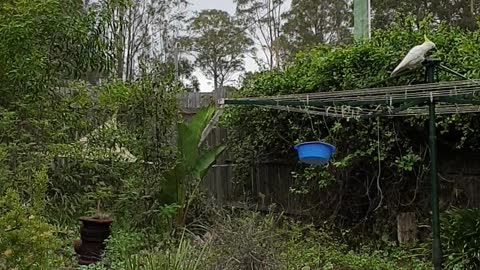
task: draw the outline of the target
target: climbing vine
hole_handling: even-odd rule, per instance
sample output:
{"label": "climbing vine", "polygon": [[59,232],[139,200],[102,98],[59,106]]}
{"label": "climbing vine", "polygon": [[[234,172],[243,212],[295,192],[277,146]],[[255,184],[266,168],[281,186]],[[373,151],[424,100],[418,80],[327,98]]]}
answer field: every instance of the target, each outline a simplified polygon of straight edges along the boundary
{"label": "climbing vine", "polygon": [[[292,191],[310,194],[312,203],[316,202],[315,215],[324,217],[332,216],[340,224],[360,225],[371,230],[379,226],[388,226],[394,223],[398,211],[426,208],[428,185],[424,180],[427,175],[429,163],[427,143],[428,133],[425,117],[386,118],[362,120],[348,119],[335,119],[312,115],[255,108],[247,109],[239,107],[228,109],[224,122],[229,129],[230,143],[235,161],[240,163],[237,178],[248,177],[242,167],[266,161],[281,160],[293,163],[297,162],[293,145],[303,141],[320,140],[333,144],[338,148],[333,161],[327,168],[313,169],[298,163],[293,173],[295,184]],[[412,18],[399,21],[389,30],[377,32],[370,41],[356,43],[342,48],[323,46],[298,54],[294,61],[280,70],[267,71],[255,74],[247,78],[237,96],[241,97],[262,96],[302,93],[337,91],[362,88],[424,83],[424,76],[421,69],[414,73],[390,80],[384,80],[412,46],[422,41],[425,33],[439,48],[433,55],[443,60],[444,64],[471,78],[480,78],[480,57],[477,53],[480,49],[480,31],[470,32],[442,24],[432,26],[431,21],[425,19],[418,30]],[[479,137],[474,131],[480,124],[475,114],[439,117],[438,127],[441,131],[439,137],[441,151],[470,148],[475,151],[479,146]],[[439,72],[437,80],[444,81],[457,79],[449,74]]]}

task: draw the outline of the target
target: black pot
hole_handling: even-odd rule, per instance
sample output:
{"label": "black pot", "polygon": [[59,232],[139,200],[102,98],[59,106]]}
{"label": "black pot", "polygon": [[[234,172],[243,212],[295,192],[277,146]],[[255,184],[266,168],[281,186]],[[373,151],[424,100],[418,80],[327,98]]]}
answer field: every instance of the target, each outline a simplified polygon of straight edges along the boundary
{"label": "black pot", "polygon": [[99,219],[88,217],[83,217],[79,219],[82,223],[80,230],[81,241],[75,245],[75,250],[78,256],[78,261],[80,265],[87,265],[95,263],[101,261],[106,246],[105,241],[110,235],[110,227],[113,221],[112,219]]}

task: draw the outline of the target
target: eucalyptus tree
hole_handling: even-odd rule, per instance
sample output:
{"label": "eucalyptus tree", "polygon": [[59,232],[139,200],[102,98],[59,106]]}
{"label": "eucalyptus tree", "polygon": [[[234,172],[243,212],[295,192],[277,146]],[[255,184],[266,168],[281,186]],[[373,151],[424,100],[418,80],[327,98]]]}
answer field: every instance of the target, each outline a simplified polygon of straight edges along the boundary
{"label": "eucalyptus tree", "polygon": [[112,53],[115,57],[116,77],[122,80],[130,81],[136,78],[142,70],[153,69],[152,65],[163,64],[176,61],[188,66],[188,62],[177,57],[181,53],[174,48],[178,40],[178,33],[184,29],[187,12],[186,9],[189,3],[185,0],[137,0],[133,1],[121,0],[103,0],[96,4],[91,3],[91,5],[104,12],[104,16],[108,19],[108,33],[107,38],[112,44]]}
{"label": "eucalyptus tree", "polygon": [[281,38],[283,21],[282,16],[284,12],[283,7],[284,9],[285,0],[234,0],[237,6],[236,9],[236,14],[239,18],[252,39],[254,40],[261,53],[260,55],[254,55],[254,58],[259,66],[271,69],[279,66],[281,62]]}
{"label": "eucalyptus tree", "polygon": [[397,15],[406,18],[406,15],[413,15],[416,19],[417,28],[424,17],[432,16],[438,21],[446,22],[450,24],[459,26],[462,28],[472,30],[478,27],[477,19],[480,14],[480,4],[474,0],[430,0],[422,1],[408,0],[404,1],[386,0],[372,0],[373,27],[379,29],[385,29],[389,27]]}
{"label": "eucalyptus tree", "polygon": [[242,28],[235,19],[226,12],[212,9],[214,10],[203,10],[191,19],[189,27],[189,36],[185,38],[184,43],[188,45],[195,58],[195,66],[199,68],[208,78],[213,80],[215,89],[221,87],[236,74],[244,70],[244,60],[247,54],[252,51],[253,42],[245,33]]}
{"label": "eucalyptus tree", "polygon": [[291,9],[284,14],[285,22],[282,29],[284,38],[287,46],[283,47],[287,54],[291,54],[301,50],[310,48],[319,44],[336,44],[348,42],[351,35],[348,28],[350,26],[352,14],[349,0],[335,0],[331,1],[317,0],[292,0]]}

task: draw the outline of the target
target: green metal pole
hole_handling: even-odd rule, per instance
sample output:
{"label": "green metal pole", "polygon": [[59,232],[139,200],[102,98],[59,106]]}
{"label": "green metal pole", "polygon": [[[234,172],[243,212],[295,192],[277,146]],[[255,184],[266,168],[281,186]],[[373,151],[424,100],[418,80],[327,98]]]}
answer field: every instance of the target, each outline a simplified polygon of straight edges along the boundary
{"label": "green metal pole", "polygon": [[[432,235],[433,239],[432,248],[432,257],[433,265],[435,270],[442,270],[442,253],[440,237],[440,226],[439,203],[439,194],[438,171],[438,156],[437,145],[436,126],[435,103],[433,96],[432,97],[429,104],[429,141],[431,165],[431,183],[432,189],[431,193],[432,213]],[[426,71],[426,81],[430,83],[434,82],[435,68],[440,62],[438,59],[428,59],[425,61]]]}
{"label": "green metal pole", "polygon": [[370,0],[354,0],[353,4],[354,4],[353,8],[354,14],[354,36],[356,40],[369,39],[371,30],[370,19]]}

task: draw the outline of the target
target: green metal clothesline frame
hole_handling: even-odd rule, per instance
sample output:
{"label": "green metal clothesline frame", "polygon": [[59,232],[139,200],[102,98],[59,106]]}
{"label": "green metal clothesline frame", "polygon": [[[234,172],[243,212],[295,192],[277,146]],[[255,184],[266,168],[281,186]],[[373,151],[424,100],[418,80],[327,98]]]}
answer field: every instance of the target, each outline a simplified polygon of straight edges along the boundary
{"label": "green metal clothesline frame", "polygon": [[[423,62],[425,69],[425,78],[426,84],[406,86],[402,89],[384,88],[335,92],[331,92],[271,97],[224,99],[219,102],[221,105],[262,107],[267,108],[310,113],[313,108],[323,108],[323,111],[318,112],[314,110],[311,112],[328,116],[330,106],[336,109],[340,106],[361,106],[365,107],[378,106],[387,106],[382,110],[357,115],[361,118],[365,118],[381,116],[394,116],[415,109],[410,115],[429,115],[429,140],[431,172],[432,233],[432,260],[435,270],[440,270],[442,266],[442,251],[440,237],[439,188],[438,177],[438,155],[436,129],[436,114],[450,114],[480,112],[480,96],[477,100],[477,90],[480,95],[480,81],[467,81],[444,83],[445,84],[434,83],[436,68],[440,68],[443,70],[465,79],[464,76],[440,64],[440,59],[428,59]],[[330,116],[335,117],[345,117],[345,115],[336,113]],[[402,90],[406,91],[404,97],[399,94]],[[451,110],[451,104],[455,105],[455,110]],[[357,92],[359,98],[354,98]]]}

